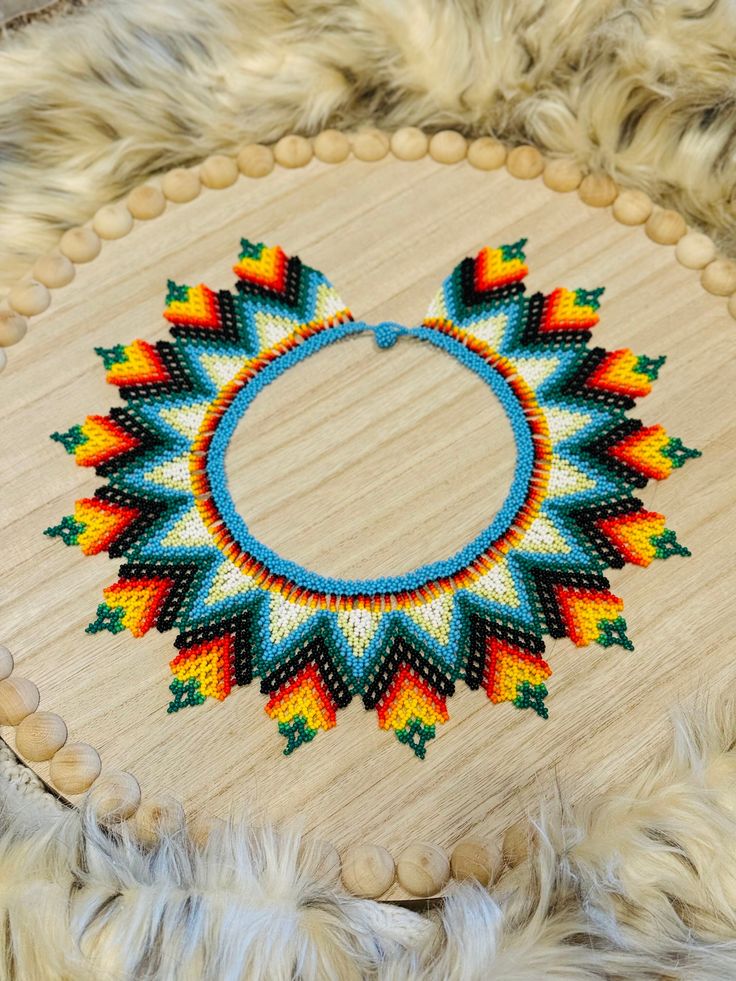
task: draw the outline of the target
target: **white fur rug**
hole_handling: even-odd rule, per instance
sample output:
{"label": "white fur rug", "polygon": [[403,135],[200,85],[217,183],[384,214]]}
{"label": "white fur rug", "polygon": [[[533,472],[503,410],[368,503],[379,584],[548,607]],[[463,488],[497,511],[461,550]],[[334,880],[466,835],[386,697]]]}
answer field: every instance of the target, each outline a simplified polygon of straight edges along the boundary
{"label": "white fur rug", "polygon": [[296,833],[243,825],[214,834],[203,848],[192,845],[183,829],[170,833],[151,849],[136,844],[127,834],[100,830],[91,817],[60,807],[4,749],[0,763],[0,924],[0,981],[109,981],[237,981],[356,981],[360,979],[440,981],[521,981],[595,979],[725,981],[736,976],[736,698],[675,720],[673,747],[667,757],[654,762],[626,788],[575,812],[558,799],[546,803],[531,825],[530,853],[488,893],[476,885],[455,886],[442,910],[424,916],[393,905],[351,898],[320,877],[319,865]]}
{"label": "white fur rug", "polygon": [[727,248],[736,245],[736,218],[728,205],[736,183],[734,73],[736,62],[736,5],[733,0],[298,0],[96,0],[48,23],[33,23],[7,37],[0,51],[0,282],[10,282],[67,227],[90,218],[97,207],[154,172],[233,150],[249,140],[273,141],[289,130],[311,133],[328,125],[346,128],[368,122],[392,128],[412,123],[430,128],[457,127],[470,134],[493,133],[511,142],[531,140],[553,155],[571,155],[590,169],[606,169],[624,184],[642,187],[715,234]]}

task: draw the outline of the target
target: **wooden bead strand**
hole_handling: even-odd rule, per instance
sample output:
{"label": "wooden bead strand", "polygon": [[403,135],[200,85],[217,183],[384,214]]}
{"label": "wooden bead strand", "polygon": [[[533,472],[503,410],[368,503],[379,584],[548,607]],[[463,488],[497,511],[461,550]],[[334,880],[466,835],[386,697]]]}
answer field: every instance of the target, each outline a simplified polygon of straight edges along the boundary
{"label": "wooden bead strand", "polygon": [[170,794],[159,794],[142,802],[135,812],[133,823],[134,828],[139,841],[148,846],[155,846],[163,837],[177,834],[184,828],[186,820],[183,804]]}
{"label": "wooden bead strand", "polygon": [[415,896],[426,897],[438,894],[446,884],[450,876],[450,863],[444,850],[435,844],[424,842],[417,842],[408,846],[401,854],[397,862],[397,875],[399,882],[406,891]]}
{"label": "wooden bead strand", "polygon": [[133,775],[126,771],[116,771],[110,773],[106,773],[96,781],[90,792],[90,802],[99,821],[106,823],[120,822],[131,818],[141,804],[141,793],[139,784]]}
{"label": "wooden bead strand", "polygon": [[101,239],[92,228],[84,227],[76,227],[68,230],[64,233],[60,241],[59,246],[61,253],[69,259],[72,263],[81,264],[91,261],[97,257],[101,250]]}
{"label": "wooden bead strand", "polygon": [[650,198],[644,192],[637,190],[623,190],[613,204],[612,211],[613,216],[619,223],[629,226],[644,224],[649,218],[653,210],[653,204]]}
{"label": "wooden bead strand", "polygon": [[68,734],[66,724],[60,716],[52,712],[36,711],[23,719],[18,725],[15,735],[15,742],[18,753],[26,759],[35,762],[50,760],[60,748],[66,743]]}
{"label": "wooden bead strand", "polygon": [[712,239],[705,234],[694,232],[689,232],[678,241],[675,250],[675,255],[679,263],[689,269],[702,269],[716,257],[716,246]]}
{"label": "wooden bead strand", "polygon": [[569,158],[562,158],[549,161],[545,164],[543,175],[543,182],[551,190],[562,193],[568,193],[578,188],[583,180],[583,172],[575,161]]}
{"label": "wooden bead strand", "polygon": [[598,208],[606,207],[612,204],[618,195],[618,188],[614,180],[605,173],[587,174],[581,181],[578,192],[580,198],[587,206]]}
{"label": "wooden bead strand", "polygon": [[733,293],[729,299],[728,304],[728,311],[732,318],[736,321],[736,293]]}
{"label": "wooden bead strand", "polygon": [[123,205],[112,204],[101,207],[94,216],[92,224],[94,231],[104,240],[116,240],[122,238],[132,230],[134,223],[134,219],[128,208]]}
{"label": "wooden bead strand", "polygon": [[686,222],[678,212],[666,208],[653,212],[646,222],[645,227],[646,234],[650,239],[658,244],[667,245],[675,245],[687,232]]}
{"label": "wooden bead strand", "polygon": [[56,289],[66,286],[74,279],[75,273],[74,263],[67,256],[60,253],[53,253],[46,255],[40,256],[36,261],[32,269],[32,274],[34,278],[50,289]]}
{"label": "wooden bead strand", "polygon": [[729,296],[736,291],[736,261],[720,258],[712,261],[703,268],[700,279],[703,288],[708,292],[717,296]]}
{"label": "wooden bead strand", "polygon": [[18,283],[11,289],[8,295],[8,303],[15,312],[24,316],[32,316],[40,314],[48,308],[51,298],[48,288],[39,282],[32,280]]}
{"label": "wooden bead strand", "polygon": [[504,834],[502,845],[502,853],[504,861],[509,867],[513,868],[521,864],[528,856],[531,848],[532,834],[533,829],[527,821],[521,820],[510,826]]}
{"label": "wooden bead strand", "polygon": [[529,145],[520,145],[510,150],[507,156],[506,165],[508,172],[516,178],[526,180],[533,179],[539,176],[545,170],[545,163],[541,153],[536,147]]}
{"label": "wooden bead strand", "polygon": [[506,147],[498,141],[491,137],[481,137],[471,142],[467,148],[467,160],[474,168],[486,171],[490,171],[498,169],[504,165],[507,155]]}
{"label": "wooden bead strand", "polygon": [[273,171],[275,160],[273,151],[270,147],[259,144],[250,144],[243,147],[239,152],[236,159],[239,168],[242,174],[247,177],[257,179],[263,178]]}
{"label": "wooden bead strand", "polygon": [[4,645],[0,645],[0,681],[4,680],[12,674],[14,666],[14,659],[9,649]]}
{"label": "wooden bead strand", "polygon": [[231,186],[237,181],[240,172],[236,159],[223,155],[213,155],[205,160],[201,166],[199,174],[202,185],[211,189],[223,189]]}
{"label": "wooden bead strand", "polygon": [[152,185],[140,185],[131,191],[127,199],[127,206],[130,212],[135,219],[143,221],[151,220],[162,215],[166,207],[166,199],[161,189]]}
{"label": "wooden bead strand", "polygon": [[187,203],[197,198],[201,191],[201,183],[199,175],[196,169],[175,168],[165,174],[162,180],[161,189],[164,195],[169,201],[180,204]]}
{"label": "wooden bead strand", "polygon": [[487,886],[496,879],[502,865],[502,856],[500,848],[496,845],[481,838],[467,838],[460,841],[454,848],[451,854],[450,863],[453,877],[460,882],[471,878],[477,881],[483,886]]}
{"label": "wooden bead strand", "polygon": [[329,129],[321,132],[314,138],[313,144],[314,154],[317,159],[323,163],[334,164],[342,162],[349,156],[351,149],[350,141],[344,133],[334,129]]}
{"label": "wooden bead strand", "polygon": [[347,849],[342,860],[342,880],[346,889],[354,895],[363,898],[377,898],[384,894],[394,882],[396,871],[394,860],[388,850],[378,845],[364,843]]}
{"label": "wooden bead strand", "polygon": [[2,309],[0,312],[0,348],[12,346],[22,340],[27,332],[27,320],[16,312],[10,309]]}
{"label": "wooden bead strand", "polygon": [[388,153],[390,144],[389,137],[381,131],[376,129],[365,129],[357,132],[351,136],[351,143],[353,155],[359,160],[367,162],[376,162],[386,157]]}
{"label": "wooden bead strand", "polygon": [[392,153],[397,159],[405,161],[413,161],[423,158],[428,153],[429,139],[423,131],[415,127],[405,127],[394,132],[390,139],[390,148]]}
{"label": "wooden bead strand", "polygon": [[22,720],[36,711],[40,701],[39,690],[31,680],[13,675],[0,682],[0,725],[13,726],[19,725]]}
{"label": "wooden bead strand", "polygon": [[467,155],[467,141],[463,135],[453,130],[443,130],[434,134],[429,141],[429,154],[436,161],[443,164],[454,164],[463,160]]}
{"label": "wooden bead strand", "polygon": [[312,160],[313,152],[311,142],[304,137],[294,134],[282,137],[275,145],[273,150],[275,161],[282,166],[289,169],[299,168],[307,165]]}
{"label": "wooden bead strand", "polygon": [[83,793],[91,787],[101,772],[101,763],[99,755],[93,746],[83,743],[67,743],[52,757],[50,765],[50,780],[57,790],[64,794],[75,795]]}

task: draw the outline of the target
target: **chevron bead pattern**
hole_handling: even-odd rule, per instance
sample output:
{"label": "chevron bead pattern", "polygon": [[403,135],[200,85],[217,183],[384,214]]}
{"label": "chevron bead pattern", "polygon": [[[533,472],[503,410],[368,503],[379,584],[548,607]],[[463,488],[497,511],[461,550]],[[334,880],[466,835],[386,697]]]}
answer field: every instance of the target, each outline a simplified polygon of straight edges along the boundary
{"label": "chevron bead pattern", "polygon": [[[164,314],[172,339],[152,344],[142,340],[98,350],[108,379],[127,403],[51,436],[82,466],[91,467],[107,482],[45,533],[90,555],[105,551],[122,561],[116,581],[105,589],[88,632],[177,631],[168,712],[224,699],[259,676],[267,715],[277,723],[286,755],[335,727],[340,709],[357,696],[379,723],[420,759],[448,717],[447,702],[461,681],[496,703],[504,702],[546,718],[550,668],[545,658],[545,637],[568,638],[574,645],[632,648],[621,599],[611,592],[606,570],[689,554],[660,514],[646,509],[633,490],[666,477],[698,454],[658,425],[646,426],[626,413],[651,390],[665,359],[589,346],[604,290],[560,287],[548,294],[525,294],[526,261],[524,239],[465,258],[439,288],[421,325],[356,323],[326,278],[280,248],[242,240],[233,292],[169,282]],[[517,466],[507,500],[481,533],[453,556],[399,576],[357,580],[326,578],[282,558],[253,537],[230,498],[223,461],[230,437],[256,393],[288,369],[329,345],[371,330],[382,349],[398,341],[430,344],[477,375],[502,403],[517,443]]]}

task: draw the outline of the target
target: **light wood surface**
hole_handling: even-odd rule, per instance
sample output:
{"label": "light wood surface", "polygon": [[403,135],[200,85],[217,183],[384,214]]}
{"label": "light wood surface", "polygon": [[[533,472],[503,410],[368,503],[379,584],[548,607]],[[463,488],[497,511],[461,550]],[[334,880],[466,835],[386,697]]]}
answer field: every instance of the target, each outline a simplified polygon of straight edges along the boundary
{"label": "light wood surface", "polygon": [[[41,708],[65,719],[70,741],[88,743],[100,753],[109,796],[125,810],[136,788],[115,775],[122,769],[134,774],[145,799],[171,793],[192,813],[225,816],[246,807],[258,817],[300,818],[311,832],[340,848],[371,841],[398,857],[413,840],[432,842],[448,854],[461,836],[494,837],[515,821],[556,778],[573,800],[630,777],[669,739],[667,711],[697,691],[725,688],[736,681],[733,608],[734,469],[736,465],[734,330],[723,300],[702,290],[699,271],[678,265],[673,249],[651,239],[673,239],[675,220],[660,211],[645,229],[617,223],[608,208],[588,208],[574,193],[555,194],[539,179],[516,180],[505,170],[477,171],[466,161],[451,165],[386,157],[378,162],[311,163],[302,170],[277,169],[261,180],[243,177],[225,190],[208,190],[114,241],[105,241],[100,256],[80,266],[14,349],[1,380],[4,414],[0,443],[3,483],[0,641],[13,652],[16,674],[31,679],[41,692]],[[173,635],[85,634],[104,586],[116,578],[117,564],[103,555],[90,558],[41,534],[102,482],[72,462],[47,436],[117,402],[92,347],[167,336],[162,312],[166,279],[229,288],[240,236],[277,243],[327,274],[357,318],[417,323],[442,280],[459,260],[484,246],[528,237],[529,289],[606,285],[596,342],[669,359],[653,391],[634,414],[662,425],[705,455],[640,494],[646,504],[664,513],[694,556],[611,573],[612,589],[623,597],[635,651],[574,648],[568,640],[550,642],[550,720],[489,703],[483,693],[463,689],[448,702],[450,717],[420,762],[354,701],[338,718],[338,726],[287,757],[256,685],[236,691],[225,701],[166,715]],[[236,501],[264,542],[326,574],[378,575],[442,557],[477,532],[506,495],[514,448],[498,405],[471,375],[438,353],[407,342],[381,352],[367,336],[328,350],[288,373],[258,398],[236,433],[227,460]],[[538,167],[526,150],[512,159],[528,178]],[[13,745],[13,730],[2,726],[0,733]],[[49,763],[31,764],[47,778]]]}

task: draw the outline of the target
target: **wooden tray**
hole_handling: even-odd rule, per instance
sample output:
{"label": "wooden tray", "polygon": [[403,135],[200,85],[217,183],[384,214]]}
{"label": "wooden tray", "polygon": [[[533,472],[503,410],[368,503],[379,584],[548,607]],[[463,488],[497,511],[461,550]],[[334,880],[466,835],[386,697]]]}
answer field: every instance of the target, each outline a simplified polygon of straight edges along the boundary
{"label": "wooden tray", "polygon": [[[77,271],[11,354],[2,382],[5,423],[0,434],[3,491],[1,638],[15,657],[15,675],[30,678],[41,692],[41,707],[63,716],[71,739],[96,746],[106,771],[129,770],[139,782],[144,801],[163,791],[177,796],[189,811],[224,816],[247,808],[259,818],[303,818],[308,830],[342,848],[370,840],[397,854],[412,839],[425,839],[447,848],[467,833],[497,833],[517,819],[554,777],[573,801],[633,775],[668,738],[667,710],[696,691],[725,688],[736,680],[733,597],[736,345],[723,300],[702,290],[697,272],[677,264],[673,251],[571,194],[554,193],[540,180],[518,180],[505,169],[481,171],[464,160],[448,166],[427,157],[409,163],[390,156],[372,163],[351,158],[336,166],[314,160],[302,169],[277,168],[262,180],[243,177],[230,186],[169,207],[155,222],[141,222]],[[653,391],[633,415],[662,425],[704,456],[640,494],[646,505],[663,512],[693,556],[609,573],[613,590],[623,597],[635,652],[574,647],[568,640],[549,641],[549,721],[460,687],[424,762],[417,759],[354,701],[331,730],[287,757],[256,683],[192,710],[166,715],[172,635],[85,634],[104,586],[116,578],[117,564],[103,554],[89,559],[42,534],[102,482],[73,464],[48,436],[116,403],[93,347],[168,336],[162,313],[167,279],[231,289],[240,236],[282,246],[328,276],[358,319],[418,323],[443,278],[467,254],[527,237],[528,289],[606,285],[595,341],[669,359]],[[440,557],[477,533],[506,494],[514,450],[499,407],[475,378],[437,353],[408,343],[383,352],[365,336],[312,358],[263,393],[237,432],[230,466],[237,499],[261,540],[321,572],[362,576],[397,571]],[[46,779],[48,762],[30,763]]]}

